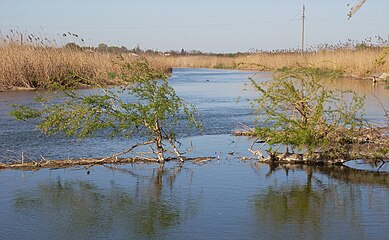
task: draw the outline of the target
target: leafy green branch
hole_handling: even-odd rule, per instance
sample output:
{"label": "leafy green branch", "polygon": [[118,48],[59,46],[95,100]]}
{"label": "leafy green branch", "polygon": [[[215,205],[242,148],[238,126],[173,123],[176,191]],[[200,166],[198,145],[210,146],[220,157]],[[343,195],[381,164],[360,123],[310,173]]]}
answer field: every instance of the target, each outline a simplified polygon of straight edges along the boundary
{"label": "leafy green branch", "polygon": [[[363,112],[364,98],[357,96],[355,92],[332,90],[326,88],[323,83],[324,79],[329,79],[318,75],[318,70],[309,68],[289,69],[284,68],[277,71],[273,80],[262,82],[257,82],[250,78],[252,86],[258,91],[259,95],[252,103],[256,113],[257,117],[254,135],[269,145],[268,155],[274,159],[275,151],[273,151],[275,146],[283,145],[291,148],[293,152],[303,152],[306,156],[311,157],[318,152],[332,158],[342,157],[345,152],[344,143],[353,141],[355,134],[363,124],[362,116]],[[254,151],[251,146],[251,151],[261,158],[264,156],[261,151]]]}
{"label": "leafy green branch", "polygon": [[[81,139],[92,136],[101,130],[105,130],[111,138],[119,135],[125,138],[130,138],[135,134],[139,134],[144,137],[144,142],[138,143],[121,153],[112,155],[114,157],[127,153],[137,147],[149,144],[153,152],[157,157],[155,161],[165,162],[167,153],[172,153],[182,161],[184,160],[183,155],[176,146],[177,141],[174,129],[183,124],[192,127],[201,128],[201,122],[194,105],[188,104],[176,94],[175,90],[169,85],[166,75],[157,69],[152,68],[145,59],[138,59],[133,62],[123,64],[123,70],[120,76],[122,81],[126,83],[118,89],[116,88],[111,89],[99,85],[99,90],[95,93],[83,96],[73,90],[66,90],[57,104],[42,97],[36,98],[36,102],[41,104],[41,108],[15,105],[10,114],[17,120],[38,119],[39,121],[37,128],[49,135],[62,132],[69,136],[74,136]],[[170,145],[171,151],[166,147],[165,142]]]}

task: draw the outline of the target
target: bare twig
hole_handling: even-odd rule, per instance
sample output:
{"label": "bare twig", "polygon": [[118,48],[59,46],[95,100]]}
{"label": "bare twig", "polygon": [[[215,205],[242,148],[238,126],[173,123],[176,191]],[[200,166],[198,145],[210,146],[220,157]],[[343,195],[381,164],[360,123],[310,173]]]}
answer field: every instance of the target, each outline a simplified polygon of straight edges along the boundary
{"label": "bare twig", "polygon": [[382,164],[378,167],[377,172],[379,172],[382,167],[386,164],[386,161],[382,160]]}
{"label": "bare twig", "polygon": [[289,154],[289,149],[288,146],[283,154],[279,156],[279,160],[281,161],[282,160]]}
{"label": "bare twig", "polygon": [[384,104],[382,102],[378,97],[379,96],[376,96],[373,92],[369,91],[372,96],[374,96],[381,106],[383,111],[384,111],[384,114],[387,120],[388,126],[389,124],[389,112],[386,108]]}
{"label": "bare twig", "polygon": [[256,144],[259,139],[259,137],[257,137],[253,142],[249,148],[248,150],[253,154],[248,158],[250,159],[255,155],[257,155],[259,160],[262,159],[264,159],[264,156],[262,152],[261,151],[262,148],[266,145],[266,141],[258,148],[255,150],[253,148],[255,144]]}
{"label": "bare twig", "polygon": [[182,163],[184,161],[184,157],[183,159],[182,155],[175,145],[174,142],[173,137],[171,136],[169,136],[168,140],[175,154]]}
{"label": "bare twig", "polygon": [[124,151],[117,153],[105,158],[101,159],[101,161],[104,161],[110,158],[115,158],[121,155],[128,153],[134,149],[140,146],[148,145],[153,143],[156,141],[154,140],[149,140],[151,141],[142,142],[144,143],[139,143],[134,145],[130,148]]}

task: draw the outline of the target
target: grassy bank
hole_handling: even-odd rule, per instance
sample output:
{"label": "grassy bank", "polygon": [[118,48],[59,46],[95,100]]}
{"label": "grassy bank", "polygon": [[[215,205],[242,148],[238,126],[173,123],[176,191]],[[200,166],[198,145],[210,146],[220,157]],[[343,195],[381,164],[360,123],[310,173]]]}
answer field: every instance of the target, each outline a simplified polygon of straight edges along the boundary
{"label": "grassy bank", "polygon": [[[53,84],[64,85],[80,79],[89,79],[109,84],[116,83],[109,77],[110,73],[120,73],[119,56],[123,57],[127,62],[134,58],[134,54],[124,53],[101,52],[88,49],[84,49],[60,47],[49,47],[33,45],[23,45],[13,42],[0,44],[0,91],[22,88],[47,88]],[[287,67],[293,68],[300,67],[324,68],[343,72],[347,76],[366,78],[375,72],[389,72],[388,57],[383,48],[366,48],[356,50],[344,49],[326,50],[302,54],[295,52],[261,53],[251,54],[212,55],[208,54],[196,55],[181,55],[167,56],[159,54],[143,54],[153,66],[167,70],[172,67],[246,69],[271,71],[278,68]]]}
{"label": "grassy bank", "polygon": [[[360,77],[362,78],[367,77],[374,72],[389,72],[389,63],[386,61],[388,56],[383,53],[383,49],[376,49],[349,50],[343,49],[322,51],[307,53],[303,55],[299,53],[263,53],[239,55],[233,57],[227,56],[159,56],[157,55],[148,57],[151,62],[177,67],[212,68],[241,69],[262,70],[271,71],[275,69],[286,67],[292,68],[299,67],[325,68],[331,70],[342,71],[347,76]],[[381,63],[377,63],[377,59],[381,59]]]}
{"label": "grassy bank", "polygon": [[[90,50],[84,50],[61,47],[49,47],[30,45],[23,45],[15,43],[0,44],[0,91],[4,91],[14,89],[25,89],[48,88],[53,86],[72,85],[81,83],[82,84],[88,85],[87,80],[107,84],[113,84],[117,83],[113,77],[113,73],[120,73],[123,62],[130,62],[134,59],[134,55],[126,54],[103,53]],[[154,67],[163,68],[166,65]]]}
{"label": "grassy bank", "polygon": [[115,68],[113,64],[114,57],[109,55],[103,54],[90,53],[63,48],[40,47],[28,45],[11,44],[5,44],[0,47],[0,88],[6,90],[13,87],[22,88],[45,88],[55,82],[60,83],[64,81],[68,81],[77,76],[99,80],[104,78],[108,72]]}

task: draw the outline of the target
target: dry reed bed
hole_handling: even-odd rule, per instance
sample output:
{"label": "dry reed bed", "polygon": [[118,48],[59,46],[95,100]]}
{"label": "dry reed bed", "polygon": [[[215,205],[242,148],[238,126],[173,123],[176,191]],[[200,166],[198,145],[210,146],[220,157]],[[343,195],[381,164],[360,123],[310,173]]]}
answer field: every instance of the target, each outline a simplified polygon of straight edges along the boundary
{"label": "dry reed bed", "polygon": [[[119,72],[121,68],[118,62],[120,62],[115,54],[101,53],[90,51],[83,51],[75,49],[37,46],[31,45],[23,45],[12,43],[0,45],[0,90],[8,90],[14,88],[25,88],[29,89],[42,88],[46,88],[55,84],[63,85],[68,84],[75,80],[86,79],[110,84],[114,83],[107,75],[111,72]],[[127,56],[127,60],[131,60],[131,56]]]}
{"label": "dry reed bed", "polygon": [[[343,71],[346,76],[361,77],[369,77],[368,71],[375,72],[389,72],[389,63],[386,61],[382,66],[375,68],[376,59],[380,58],[383,54],[383,50],[372,49],[360,50],[349,50],[339,49],[335,50],[321,51],[302,55],[299,53],[264,53],[240,55],[234,57],[226,56],[160,56],[156,55],[152,56],[148,56],[149,61],[156,64],[174,67],[215,68],[229,68],[272,71],[278,68],[287,67],[309,67],[324,68]],[[387,56],[383,60],[387,60]]]}
{"label": "dry reed bed", "polygon": [[[108,73],[121,71],[118,62],[118,54],[95,52],[88,50],[81,50],[68,48],[48,47],[29,45],[23,45],[11,42],[0,44],[0,91],[15,88],[46,88],[54,83],[63,84],[77,77],[108,83],[113,83],[108,77]],[[358,77],[368,77],[371,72],[389,72],[388,57],[383,55],[383,50],[377,49],[349,50],[338,49],[305,54],[304,56],[298,53],[272,53],[244,54],[232,56],[200,55],[167,56],[157,55],[147,55],[146,57],[154,67],[168,69],[172,67],[203,68],[217,68],[263,70],[271,71],[278,68],[287,67],[310,67],[325,68],[344,71],[344,75]],[[376,68],[375,61],[383,56],[384,64]],[[129,54],[122,54],[127,61],[134,57]]]}
{"label": "dry reed bed", "polygon": [[151,64],[153,65],[170,67],[187,68],[225,68],[229,69],[236,68],[237,58],[233,57],[220,56],[198,55],[169,56],[157,55],[148,55],[146,57]]}

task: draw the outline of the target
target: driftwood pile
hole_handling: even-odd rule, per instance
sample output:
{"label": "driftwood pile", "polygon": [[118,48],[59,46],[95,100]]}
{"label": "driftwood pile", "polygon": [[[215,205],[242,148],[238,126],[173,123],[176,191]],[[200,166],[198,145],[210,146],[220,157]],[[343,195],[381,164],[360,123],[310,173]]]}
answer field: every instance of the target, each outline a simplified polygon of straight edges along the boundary
{"label": "driftwood pile", "polygon": [[[269,162],[288,163],[303,164],[326,165],[341,165],[347,161],[359,159],[384,161],[389,160],[389,127],[383,128],[373,128],[360,130],[359,132],[351,142],[347,142],[343,144],[345,151],[340,158],[339,155],[335,158],[328,157],[330,152],[317,151],[313,155],[307,156],[306,154],[290,152],[288,148],[283,152],[271,152],[267,150],[261,150],[267,145],[266,141],[256,138],[248,150],[253,154],[248,158],[243,157],[242,160],[251,159],[255,157],[261,162]],[[254,130],[247,127],[236,131],[232,133],[237,136],[254,136]],[[334,138],[334,141],[341,141],[341,139]],[[260,146],[255,148],[255,144],[260,144]]]}

